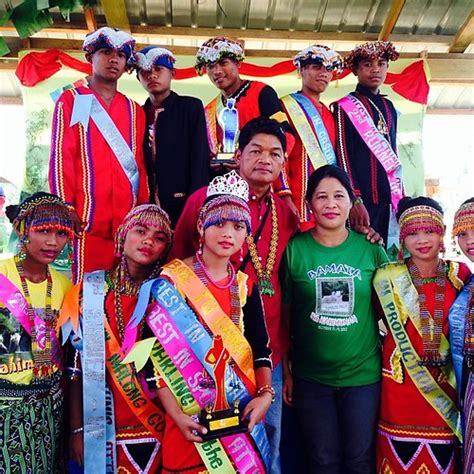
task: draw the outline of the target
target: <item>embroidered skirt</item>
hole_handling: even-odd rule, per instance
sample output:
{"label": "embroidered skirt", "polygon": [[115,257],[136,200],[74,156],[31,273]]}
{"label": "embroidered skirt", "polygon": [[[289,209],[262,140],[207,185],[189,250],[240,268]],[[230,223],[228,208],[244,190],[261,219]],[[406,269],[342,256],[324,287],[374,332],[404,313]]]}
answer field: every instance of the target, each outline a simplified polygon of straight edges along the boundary
{"label": "embroidered skirt", "polygon": [[15,474],[46,474],[64,472],[63,439],[62,435],[63,413],[63,396],[59,381],[59,376],[53,376],[50,380],[43,380],[39,383],[24,386],[12,384],[0,384],[0,474],[8,473]]}

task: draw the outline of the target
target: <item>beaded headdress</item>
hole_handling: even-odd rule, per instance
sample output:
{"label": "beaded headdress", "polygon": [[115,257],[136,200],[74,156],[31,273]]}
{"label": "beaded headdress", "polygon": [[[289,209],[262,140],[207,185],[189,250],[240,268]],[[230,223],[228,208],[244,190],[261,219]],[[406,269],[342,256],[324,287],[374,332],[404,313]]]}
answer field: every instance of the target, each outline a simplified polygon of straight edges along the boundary
{"label": "beaded headdress", "polygon": [[242,179],[234,170],[222,176],[218,176],[211,181],[208,187],[206,203],[200,208],[199,219],[202,223],[204,230],[210,226],[219,224],[227,220],[234,222],[244,222],[249,233],[251,226],[250,211],[248,205],[249,188],[247,182]]}
{"label": "beaded headdress", "polygon": [[85,39],[82,48],[86,53],[91,54],[102,48],[115,49],[121,52],[124,52],[128,61],[132,58],[135,45],[135,39],[127,33],[116,28],[102,27],[93,32],[88,34]]}
{"label": "beaded headdress", "polygon": [[239,62],[245,59],[244,51],[240,43],[224,37],[218,36],[209,39],[201,45],[196,54],[196,62],[195,67],[199,75],[201,75],[205,72],[205,68],[219,61],[224,58],[230,58]]}
{"label": "beaded headdress", "polygon": [[400,242],[402,243],[409,234],[420,231],[430,231],[440,235],[444,235],[445,227],[443,220],[443,214],[433,207],[426,205],[421,205],[417,206],[414,206],[407,209],[401,214],[399,219],[400,235]]}
{"label": "beaded headdress", "polygon": [[69,208],[61,198],[55,195],[43,192],[38,192],[26,199],[21,204],[14,206],[7,206],[6,211],[8,217],[16,230],[21,241],[27,236],[30,231],[56,230],[65,232],[68,238],[72,240],[74,236],[73,224],[71,220]]}
{"label": "beaded headdress", "polygon": [[467,202],[462,204],[456,212],[454,218],[452,233],[453,238],[457,236],[461,233],[470,230],[474,229],[474,202]]}
{"label": "beaded headdress", "polygon": [[176,59],[172,52],[167,49],[153,46],[149,46],[141,50],[135,54],[136,58],[135,67],[140,70],[148,71],[152,70],[153,66],[162,66],[168,69],[173,70]]}
{"label": "beaded headdress", "polygon": [[355,60],[360,59],[385,59],[388,61],[394,61],[399,58],[399,54],[392,43],[388,41],[372,41],[374,42],[369,42],[356,46],[345,59],[344,66],[345,68],[350,69],[354,66]]}
{"label": "beaded headdress", "polygon": [[143,204],[134,208],[127,214],[117,231],[115,241],[115,256],[120,257],[123,255],[124,245],[127,233],[133,226],[140,225],[156,228],[163,232],[166,235],[168,243],[167,252],[172,244],[172,236],[171,223],[168,214],[158,206],[153,204]]}
{"label": "beaded headdress", "polygon": [[343,58],[335,51],[324,45],[312,45],[307,48],[299,52],[293,59],[293,63],[299,71],[304,67],[310,64],[321,64],[329,71],[336,71],[337,73],[341,72],[343,65]]}

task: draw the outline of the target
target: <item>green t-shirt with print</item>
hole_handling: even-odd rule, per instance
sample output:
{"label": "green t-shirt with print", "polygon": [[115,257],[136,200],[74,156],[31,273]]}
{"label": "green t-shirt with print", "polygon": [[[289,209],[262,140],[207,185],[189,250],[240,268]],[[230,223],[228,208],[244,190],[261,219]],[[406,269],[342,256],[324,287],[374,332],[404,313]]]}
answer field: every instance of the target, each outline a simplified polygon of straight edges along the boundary
{"label": "green t-shirt with print", "polygon": [[325,247],[316,242],[309,231],[294,237],[289,243],[284,256],[282,273],[283,303],[291,305],[292,361],[293,375],[305,380],[331,386],[358,386],[374,383],[380,380],[381,366],[377,321],[372,302],[372,278],[377,267],[386,262],[387,257],[383,248],[367,241],[365,236],[351,231],[343,243],[335,247]]}

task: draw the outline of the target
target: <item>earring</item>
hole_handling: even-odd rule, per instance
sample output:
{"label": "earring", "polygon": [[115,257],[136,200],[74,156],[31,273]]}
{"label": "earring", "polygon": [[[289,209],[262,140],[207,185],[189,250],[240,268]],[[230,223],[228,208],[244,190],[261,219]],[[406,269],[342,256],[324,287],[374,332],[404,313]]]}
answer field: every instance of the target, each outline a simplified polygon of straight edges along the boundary
{"label": "earring", "polygon": [[203,253],[203,246],[204,240],[202,236],[199,239],[199,247],[197,253],[201,256]]}
{"label": "earring", "polygon": [[72,265],[73,261],[73,247],[71,243],[68,243],[67,246],[67,260],[69,265]]}
{"label": "earring", "polygon": [[402,263],[404,262],[405,254],[404,244],[402,243],[401,243],[399,248],[397,256],[400,263]]}
{"label": "earring", "polygon": [[18,259],[22,262],[26,259],[27,255],[26,245],[30,242],[27,236],[23,236],[25,237],[20,238],[19,243],[18,255]]}
{"label": "earring", "polygon": [[441,240],[440,245],[440,252],[443,259],[445,257],[446,249],[445,244],[444,246],[444,242],[445,241]]}

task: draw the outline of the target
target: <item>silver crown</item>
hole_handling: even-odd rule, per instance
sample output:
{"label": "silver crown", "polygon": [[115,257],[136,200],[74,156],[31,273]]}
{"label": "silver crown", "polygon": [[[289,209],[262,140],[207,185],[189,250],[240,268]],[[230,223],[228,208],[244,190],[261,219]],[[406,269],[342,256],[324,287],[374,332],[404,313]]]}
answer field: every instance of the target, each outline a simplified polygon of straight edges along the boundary
{"label": "silver crown", "polygon": [[246,181],[243,180],[234,170],[224,175],[215,177],[209,184],[207,191],[207,197],[218,195],[222,195],[222,194],[235,196],[247,202],[249,197],[249,187]]}

